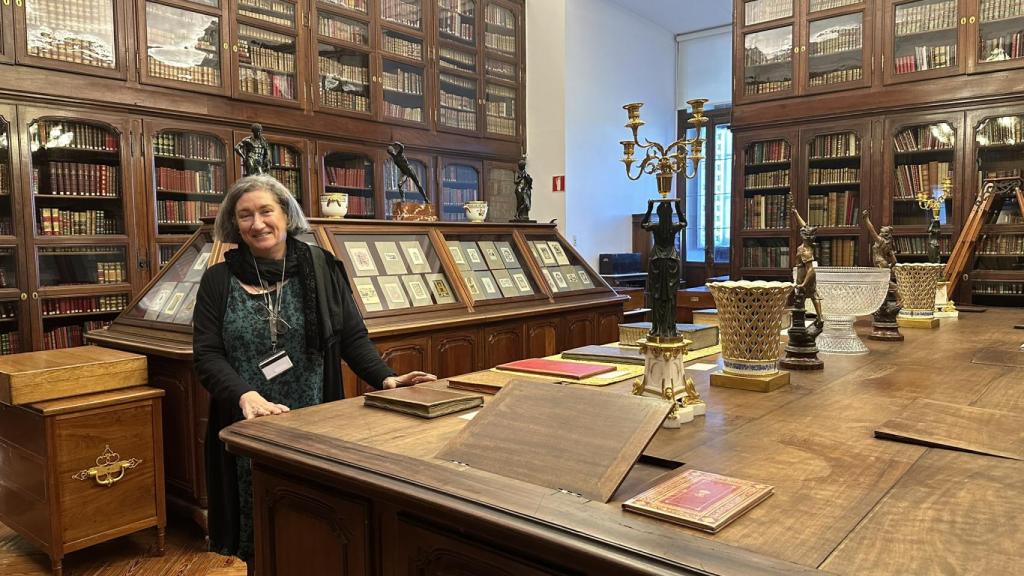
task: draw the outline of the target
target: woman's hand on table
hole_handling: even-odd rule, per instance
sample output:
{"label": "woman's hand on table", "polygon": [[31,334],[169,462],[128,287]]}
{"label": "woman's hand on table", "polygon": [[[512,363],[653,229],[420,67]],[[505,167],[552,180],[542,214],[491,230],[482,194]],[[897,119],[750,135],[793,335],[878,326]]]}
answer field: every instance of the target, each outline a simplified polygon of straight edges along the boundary
{"label": "woman's hand on table", "polygon": [[384,389],[391,389],[399,387],[410,386],[425,382],[433,381],[437,379],[435,375],[420,371],[414,371],[398,376],[392,376],[384,379],[383,384]]}

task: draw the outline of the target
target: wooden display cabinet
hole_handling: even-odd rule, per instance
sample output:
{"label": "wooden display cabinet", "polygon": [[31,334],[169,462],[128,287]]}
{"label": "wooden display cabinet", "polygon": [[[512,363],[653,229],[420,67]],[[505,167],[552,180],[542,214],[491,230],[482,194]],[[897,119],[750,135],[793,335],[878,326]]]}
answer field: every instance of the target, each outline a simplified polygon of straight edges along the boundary
{"label": "wooden display cabinet", "polygon": [[376,54],[378,75],[376,79],[375,98],[380,102],[379,117],[386,122],[422,127],[430,127],[430,113],[433,108],[432,91],[429,81],[426,34],[430,0],[382,0],[379,4],[378,24],[379,35]]}
{"label": "wooden display cabinet", "polygon": [[874,25],[873,0],[809,0],[802,23],[800,53],[801,78],[800,87],[805,94],[810,94],[866,87],[873,83],[873,35]]}
{"label": "wooden display cabinet", "polygon": [[945,77],[962,74],[967,70],[965,48],[968,44],[967,18],[964,14],[964,0],[885,0],[883,27],[883,38],[884,82],[888,84]]}
{"label": "wooden display cabinet", "polygon": [[518,64],[523,60],[522,21],[522,6],[498,0],[486,0],[483,4],[484,11],[483,32],[483,57],[485,79],[483,105],[484,120],[482,128],[487,137],[515,140],[521,137],[522,125],[519,120],[523,115],[522,95],[519,89],[520,71]]}
{"label": "wooden display cabinet", "polygon": [[235,0],[232,7],[234,17],[230,19],[232,39],[232,97],[303,109],[306,102],[308,43],[300,34],[306,6],[301,0],[277,0],[270,2],[255,0]]}
{"label": "wooden display cabinet", "polygon": [[[127,78],[129,54],[126,40],[127,22],[126,0],[32,0],[13,2],[16,59],[19,64],[119,79]],[[11,33],[9,29],[3,32],[4,37]]]}
{"label": "wooden display cabinet", "polygon": [[11,128],[16,124],[14,107],[0,106],[0,355],[14,354],[31,349],[29,325],[25,320],[28,316],[28,308],[25,272],[25,252],[17,246],[21,214],[19,203],[20,195],[15,194],[15,185],[20,183],[21,164],[16,161],[18,148],[17,131]]}
{"label": "wooden display cabinet", "polygon": [[224,95],[229,94],[227,75],[231,55],[227,22],[226,0],[137,0],[136,6],[139,53],[145,56],[145,62],[139,61],[140,82],[159,86]]}

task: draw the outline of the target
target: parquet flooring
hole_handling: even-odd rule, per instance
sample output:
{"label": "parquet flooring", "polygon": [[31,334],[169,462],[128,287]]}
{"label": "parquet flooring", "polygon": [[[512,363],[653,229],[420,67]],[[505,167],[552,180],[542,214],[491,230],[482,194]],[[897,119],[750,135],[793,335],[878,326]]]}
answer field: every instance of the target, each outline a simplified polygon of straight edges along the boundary
{"label": "parquet flooring", "polygon": [[[221,556],[207,551],[204,536],[199,528],[183,519],[168,519],[165,556],[157,557],[152,555],[156,540],[155,529],[146,530],[68,554],[64,559],[64,576],[246,576],[246,565],[236,558]],[[49,557],[5,525],[0,524],[0,576],[42,576],[51,574]]]}

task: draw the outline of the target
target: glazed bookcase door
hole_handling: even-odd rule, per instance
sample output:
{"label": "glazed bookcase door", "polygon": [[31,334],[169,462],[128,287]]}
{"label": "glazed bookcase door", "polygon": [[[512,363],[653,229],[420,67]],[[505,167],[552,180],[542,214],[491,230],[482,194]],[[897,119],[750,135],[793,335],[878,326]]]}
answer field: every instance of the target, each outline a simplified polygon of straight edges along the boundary
{"label": "glazed bookcase door", "polygon": [[[805,184],[798,189],[796,196],[798,209],[809,224],[818,227],[818,263],[823,266],[858,266],[865,248],[862,239],[861,209],[871,209],[871,139],[872,135],[870,122],[853,122],[844,124],[831,123],[826,127],[807,129],[801,132],[801,170],[800,181]],[[876,222],[883,215],[877,210],[872,215]]]}
{"label": "glazed bookcase door", "polygon": [[[346,218],[373,219],[379,212],[377,186],[379,179],[375,152],[371,149],[357,146],[344,146],[320,142],[318,146],[318,170],[320,174],[320,194],[341,193],[348,195],[348,205]],[[314,209],[320,214],[319,200]]]}
{"label": "glazed bookcase door", "polygon": [[312,49],[316,57],[316,63],[313,67],[315,79],[314,93],[314,106],[317,110],[364,118],[373,117],[376,111],[373,100],[373,83],[377,75],[370,52],[375,48],[371,22],[371,14],[367,0],[317,0],[314,23],[317,31]]}
{"label": "glazed bookcase door", "polygon": [[13,2],[6,0],[0,4],[0,62],[6,63],[13,62],[15,58],[14,37],[14,30],[12,8]]}
{"label": "glazed bookcase door", "polygon": [[888,118],[885,123],[882,145],[884,146],[883,189],[892,193],[883,195],[883,203],[880,207],[886,216],[882,223],[893,225],[897,246],[897,254],[902,262],[927,261],[927,230],[932,214],[920,208],[914,196],[921,189],[936,195],[945,176],[950,176],[953,185],[952,198],[946,200],[942,209],[941,243],[940,247],[941,259],[945,262],[960,229],[964,175],[964,115],[955,114],[923,114]]}
{"label": "glazed bookcase door", "polygon": [[[311,156],[309,152],[310,144],[308,140],[272,134],[264,132],[264,136],[270,145],[271,166],[269,174],[283,184],[299,202],[305,215],[311,215],[311,202],[310,166]],[[241,158],[236,154],[232,153],[233,173],[239,178],[242,174]],[[235,145],[251,135],[251,131],[235,131],[233,135]]]}
{"label": "glazed bookcase door", "polygon": [[225,75],[231,55],[225,5],[229,0],[138,0],[137,10],[140,57],[140,81],[144,83],[215,94],[229,94],[229,77]]}
{"label": "glazed bookcase door", "polygon": [[811,0],[807,7],[807,21],[802,27],[801,62],[802,92],[807,94],[869,86],[872,81],[872,57],[871,52],[873,23],[871,7],[864,1],[852,2],[848,0]]}
{"label": "glazed bookcase door", "polygon": [[[380,157],[383,168],[384,212],[384,219],[393,219],[393,207],[395,203],[401,200],[402,194],[399,188],[402,176],[397,167],[386,152]],[[417,176],[429,203],[434,203],[436,208],[436,190],[434,182],[433,157],[427,154],[416,153],[406,150],[405,155],[412,169]],[[406,201],[419,203],[423,201],[411,179],[403,187],[405,194]]]}
{"label": "glazed bookcase door", "polygon": [[480,96],[481,86],[481,21],[483,17],[483,9],[480,0],[436,0],[434,15],[436,37],[437,63],[437,113],[435,125],[438,130],[451,132],[478,134],[481,129],[481,111],[483,100]]}
{"label": "glazed bookcase door", "polygon": [[969,72],[981,72],[1018,68],[1024,65],[1024,4],[1013,0],[972,0],[970,14],[967,18],[970,49]]}
{"label": "glazed bookcase door", "polygon": [[126,20],[125,0],[13,0],[17,32],[16,45],[17,61],[21,64],[65,70],[80,73],[124,79],[127,71]]}
{"label": "glazed bookcase door", "polygon": [[799,35],[797,14],[794,0],[739,0],[736,5],[738,17],[742,17],[742,26],[735,26],[736,44],[744,48],[734,53],[734,69],[741,71],[735,89],[737,102],[751,102],[792,96],[796,94],[800,50],[798,41]]}
{"label": "glazed bookcase door", "polygon": [[150,226],[155,252],[152,259],[161,268],[201,225],[201,217],[215,214],[233,178],[233,172],[228,158],[233,158],[231,132],[205,126],[153,121],[146,123],[145,135],[148,197],[152,203]]}
{"label": "glazed bookcase door", "polygon": [[521,39],[522,6],[491,0],[484,4],[483,58],[485,78],[483,106],[484,118],[483,128],[487,137],[514,140],[521,135],[522,104],[517,82],[520,69],[522,44]]}
{"label": "glazed bookcase door", "polygon": [[16,188],[21,188],[20,169],[16,125],[14,107],[0,106],[0,355],[11,354],[30,350],[27,294],[26,289],[24,250],[18,246],[19,225],[17,209],[22,195]]}
{"label": "glazed bookcase door", "polygon": [[286,106],[301,107],[305,100],[307,43],[300,40],[298,32],[305,6],[296,0],[235,0],[235,17],[231,22],[234,41],[232,46],[233,96],[237,98],[267,102]]}
{"label": "glazed bookcase door", "polygon": [[794,202],[794,190],[799,190],[795,169],[799,166],[798,134],[793,131],[773,131],[769,133],[753,133],[736,137],[734,148],[737,152],[734,188],[733,230],[738,230],[738,241],[733,243],[733,268],[739,272],[733,276],[747,278],[780,278],[790,274],[793,236],[790,209]]}
{"label": "glazed bookcase door", "polygon": [[[960,300],[978,304],[1000,306],[1024,306],[1024,216],[1014,194],[1003,194],[994,198],[988,218],[985,222],[973,256],[968,262],[965,271],[968,281],[963,283],[959,293]],[[978,167],[969,174],[968,183],[962,198],[964,214],[971,209],[987,178],[1024,177],[1024,107],[1015,106],[969,113],[967,125],[971,131],[967,134],[968,166]]]}
{"label": "glazed bookcase door", "polygon": [[515,192],[515,177],[517,166],[510,164],[494,162],[486,162],[485,167],[486,196],[488,204],[488,219],[494,222],[507,222],[516,217],[517,200]]}
{"label": "glazed bookcase door", "polygon": [[16,125],[14,108],[0,105],[0,241],[7,240],[14,242],[21,235],[20,204],[24,195],[24,191],[19,189],[21,183],[20,179],[21,165],[18,147]]}
{"label": "glazed bookcase door", "polygon": [[951,76],[961,74],[966,71],[964,50],[967,36],[967,18],[962,0],[885,0],[883,21],[883,44],[884,80],[887,84]]}
{"label": "glazed bookcase door", "polygon": [[482,170],[481,162],[471,160],[442,158],[439,167],[439,178],[441,189],[441,200],[439,204],[439,219],[443,221],[466,221],[464,203],[473,200],[481,200]]}
{"label": "glazed bookcase door", "polygon": [[34,350],[82,346],[85,331],[107,325],[127,303],[142,274],[134,259],[137,239],[129,232],[135,229],[134,204],[130,191],[131,146],[136,135],[129,133],[129,121],[120,118],[94,115],[87,117],[67,115],[40,109],[19,109],[19,121],[24,126],[20,144],[28,172],[22,175],[22,185],[31,192],[24,206],[22,219],[27,247],[31,313]]}
{"label": "glazed bookcase door", "polygon": [[421,127],[428,126],[432,107],[428,99],[431,92],[428,83],[426,31],[431,0],[381,0],[378,4],[378,68],[380,72],[375,82],[380,104],[379,118],[390,123],[408,124]]}

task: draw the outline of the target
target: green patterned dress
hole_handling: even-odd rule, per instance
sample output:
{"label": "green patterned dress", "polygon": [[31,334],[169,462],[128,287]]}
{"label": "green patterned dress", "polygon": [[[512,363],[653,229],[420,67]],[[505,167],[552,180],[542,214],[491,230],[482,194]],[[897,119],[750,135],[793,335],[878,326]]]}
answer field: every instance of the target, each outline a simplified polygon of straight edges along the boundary
{"label": "green patterned dress", "polygon": [[[233,277],[223,324],[223,341],[232,344],[226,348],[227,360],[243,381],[252,384],[261,395],[270,402],[282,404],[293,410],[322,403],[323,361],[319,354],[306,354],[305,330],[302,301],[301,283],[296,280],[286,282],[283,288],[281,317],[290,325],[283,335],[279,336],[278,347],[287,351],[294,367],[269,381],[265,379],[257,364],[272,351],[264,296],[249,294]],[[240,532],[238,556],[247,561],[253,557],[252,477],[250,458],[238,457],[237,462],[239,489]]]}

